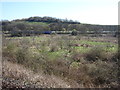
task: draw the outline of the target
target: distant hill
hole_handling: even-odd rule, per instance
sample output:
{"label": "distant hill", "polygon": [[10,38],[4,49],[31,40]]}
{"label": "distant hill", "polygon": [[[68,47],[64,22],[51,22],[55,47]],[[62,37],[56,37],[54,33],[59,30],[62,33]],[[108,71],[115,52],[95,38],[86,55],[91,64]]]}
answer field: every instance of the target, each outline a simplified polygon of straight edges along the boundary
{"label": "distant hill", "polygon": [[21,31],[25,33],[29,31],[31,31],[28,33],[32,33],[34,32],[35,34],[40,33],[44,31],[72,31],[74,30],[85,33],[87,32],[102,33],[103,33],[103,32],[116,34],[117,30],[118,30],[118,26],[116,25],[97,25],[87,24],[83,24],[77,21],[70,20],[64,19],[59,19],[51,17],[32,17],[23,19],[18,19],[11,21],[2,21],[2,27],[3,33],[11,33],[9,34],[14,33],[19,31],[20,33]]}
{"label": "distant hill", "polygon": [[74,24],[80,24],[80,22],[71,20],[64,19],[60,19],[51,17],[40,17],[36,16],[38,17],[32,17],[24,19],[19,20],[19,19],[13,21],[22,21],[35,22],[39,22],[52,23],[61,23]]}

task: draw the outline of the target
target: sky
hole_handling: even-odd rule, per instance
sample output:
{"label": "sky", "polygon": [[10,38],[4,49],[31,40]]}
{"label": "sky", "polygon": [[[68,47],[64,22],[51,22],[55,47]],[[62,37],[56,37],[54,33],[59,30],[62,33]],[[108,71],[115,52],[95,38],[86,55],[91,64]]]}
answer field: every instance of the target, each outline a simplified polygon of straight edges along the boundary
{"label": "sky", "polygon": [[92,24],[109,25],[118,25],[118,4],[119,0],[0,0],[0,8],[1,14],[0,16],[2,20],[10,20],[26,18],[37,16],[43,17],[44,16],[57,17],[55,18],[66,19],[66,17],[69,21],[71,19],[75,21],[75,20],[80,22],[83,23]]}

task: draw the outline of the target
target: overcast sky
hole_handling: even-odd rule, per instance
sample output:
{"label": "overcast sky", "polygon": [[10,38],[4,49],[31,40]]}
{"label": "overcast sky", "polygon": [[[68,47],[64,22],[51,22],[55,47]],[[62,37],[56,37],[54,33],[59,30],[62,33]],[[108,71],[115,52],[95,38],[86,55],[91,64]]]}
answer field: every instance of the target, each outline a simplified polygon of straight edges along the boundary
{"label": "overcast sky", "polygon": [[[118,4],[119,0],[16,0],[16,3],[15,0],[1,0],[0,2],[1,16],[2,20],[6,20],[4,19],[11,20],[16,19],[27,18],[33,16],[39,16],[43,17],[44,16],[49,16],[64,19],[69,19],[76,20],[82,23],[94,24],[109,25],[117,25],[118,23]],[[27,2],[24,2],[25,1]]]}

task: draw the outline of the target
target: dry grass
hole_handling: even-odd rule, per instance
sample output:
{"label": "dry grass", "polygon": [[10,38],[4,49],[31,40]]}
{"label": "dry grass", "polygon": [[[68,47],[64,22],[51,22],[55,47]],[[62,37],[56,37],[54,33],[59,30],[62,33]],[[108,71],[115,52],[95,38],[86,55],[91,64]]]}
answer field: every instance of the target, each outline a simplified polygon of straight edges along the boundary
{"label": "dry grass", "polygon": [[28,69],[27,69],[21,65],[20,65],[6,61],[4,61],[3,64],[3,88],[29,88],[27,87],[32,88],[70,88],[71,86],[63,80],[60,78],[53,75],[49,76],[51,75],[47,75],[40,73],[35,73],[32,71]]}

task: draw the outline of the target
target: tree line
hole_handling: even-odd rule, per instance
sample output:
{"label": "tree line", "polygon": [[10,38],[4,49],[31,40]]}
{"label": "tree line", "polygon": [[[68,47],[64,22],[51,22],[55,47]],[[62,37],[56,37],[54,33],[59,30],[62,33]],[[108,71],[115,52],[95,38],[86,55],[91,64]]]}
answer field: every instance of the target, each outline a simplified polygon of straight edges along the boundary
{"label": "tree line", "polygon": [[18,19],[11,21],[6,20],[2,21],[1,20],[2,28],[3,33],[8,34],[16,34],[18,33],[27,34],[25,35],[29,34],[33,34],[33,33],[37,35],[38,34],[40,34],[47,31],[72,31],[76,33],[76,31],[78,32],[85,33],[89,32],[93,32],[97,34],[98,33],[111,33],[115,34],[117,32],[118,28],[118,26],[116,25],[97,25],[87,24],[83,24],[79,22],[71,20],[63,19],[58,19],[50,17],[29,17],[31,18],[22,19]]}

